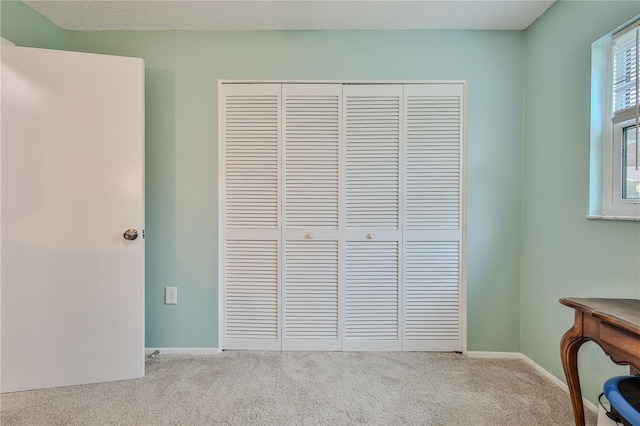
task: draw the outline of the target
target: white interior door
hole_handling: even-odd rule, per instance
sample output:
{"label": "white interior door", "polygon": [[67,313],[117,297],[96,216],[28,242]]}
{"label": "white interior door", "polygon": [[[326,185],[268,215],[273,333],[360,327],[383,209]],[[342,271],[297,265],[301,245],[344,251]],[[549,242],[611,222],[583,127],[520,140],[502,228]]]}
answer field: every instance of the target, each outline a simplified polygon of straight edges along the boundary
{"label": "white interior door", "polygon": [[[2,199],[1,238],[1,346],[2,392],[136,378],[144,376],[144,169],[144,64],[141,59],[2,46],[2,64],[1,195]],[[137,230],[138,238],[126,240],[123,233],[130,228]]]}

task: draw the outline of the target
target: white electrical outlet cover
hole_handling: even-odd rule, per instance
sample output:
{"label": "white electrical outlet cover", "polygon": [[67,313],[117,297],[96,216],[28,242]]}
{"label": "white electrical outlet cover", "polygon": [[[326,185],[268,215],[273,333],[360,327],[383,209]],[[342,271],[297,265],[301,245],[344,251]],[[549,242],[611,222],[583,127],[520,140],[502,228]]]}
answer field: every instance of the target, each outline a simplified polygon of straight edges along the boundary
{"label": "white electrical outlet cover", "polygon": [[177,304],[177,287],[165,287],[165,304]]}

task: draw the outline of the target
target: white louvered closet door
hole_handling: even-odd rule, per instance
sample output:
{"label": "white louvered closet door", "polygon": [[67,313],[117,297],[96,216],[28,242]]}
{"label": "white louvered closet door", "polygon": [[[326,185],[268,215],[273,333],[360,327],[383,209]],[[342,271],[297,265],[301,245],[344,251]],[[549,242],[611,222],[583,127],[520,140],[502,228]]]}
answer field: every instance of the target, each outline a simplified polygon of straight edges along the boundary
{"label": "white louvered closet door", "polygon": [[280,321],[280,286],[281,232],[280,223],[281,153],[280,126],[281,108],[279,84],[265,85],[221,85],[221,113],[222,159],[221,163],[222,237],[222,316],[224,320],[222,347],[226,349],[254,349],[281,350]]}
{"label": "white louvered closet door", "polygon": [[344,238],[345,242],[343,350],[401,350],[401,266],[402,262],[401,169],[401,153],[403,86],[399,85],[344,85],[343,90],[344,120],[343,143],[345,151],[344,174]]}
{"label": "white louvered closet door", "polygon": [[406,170],[404,214],[405,264],[405,299],[404,350],[443,351],[463,351],[463,298],[462,294],[463,228],[463,143],[464,133],[463,114],[464,86],[460,84],[428,84],[424,85],[405,85],[404,91],[405,125],[405,158]]}
{"label": "white louvered closet door", "polygon": [[283,85],[284,205],[284,239],[285,243],[283,293],[283,350],[339,350],[341,346],[339,330],[339,303],[338,267],[340,234],[339,227],[339,165],[342,98],[342,86],[338,84]]}
{"label": "white louvered closet door", "polygon": [[387,84],[222,84],[220,94],[221,172],[220,176],[221,234],[221,281],[222,349],[463,351],[465,339],[464,308],[464,209],[465,87],[464,83]]}

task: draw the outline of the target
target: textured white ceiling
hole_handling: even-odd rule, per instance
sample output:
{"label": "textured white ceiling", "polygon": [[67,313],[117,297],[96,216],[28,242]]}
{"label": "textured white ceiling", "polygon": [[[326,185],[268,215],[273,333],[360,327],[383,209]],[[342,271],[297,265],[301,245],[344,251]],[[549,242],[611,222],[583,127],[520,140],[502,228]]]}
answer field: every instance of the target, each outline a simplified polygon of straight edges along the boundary
{"label": "textured white ceiling", "polygon": [[551,6],[556,0],[500,0],[494,1],[472,0],[463,1],[453,0],[406,1],[394,0],[379,1],[363,0],[123,0],[22,0],[61,28],[69,30],[271,30],[422,29],[524,30]]}

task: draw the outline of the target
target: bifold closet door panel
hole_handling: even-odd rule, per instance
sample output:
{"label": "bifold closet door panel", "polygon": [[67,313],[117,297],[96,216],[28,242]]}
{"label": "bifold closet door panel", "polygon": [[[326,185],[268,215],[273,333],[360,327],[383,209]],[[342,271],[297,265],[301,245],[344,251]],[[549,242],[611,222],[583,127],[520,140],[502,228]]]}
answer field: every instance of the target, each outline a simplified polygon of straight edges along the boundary
{"label": "bifold closet door panel", "polygon": [[258,349],[281,350],[280,324],[281,230],[280,224],[281,171],[281,86],[277,84],[228,85],[224,84],[220,86],[221,94],[221,160],[220,184],[222,204],[222,301],[222,316],[224,320],[222,347],[226,349]]}
{"label": "bifold closet door panel", "polygon": [[282,87],[283,105],[284,185],[284,233],[285,245],[283,291],[283,350],[341,350],[339,327],[339,297],[338,264],[340,240],[339,221],[339,176],[340,140],[342,116],[342,84],[287,84]]}
{"label": "bifold closet door panel", "polygon": [[464,86],[460,84],[435,84],[413,85],[407,84],[404,89],[405,127],[405,156],[406,172],[404,212],[405,258],[405,317],[403,350],[450,351],[463,351],[463,279],[462,275],[463,249],[462,243],[463,221],[463,194]]}
{"label": "bifold closet door panel", "polygon": [[401,142],[403,118],[402,107],[403,85],[345,85],[343,89],[344,119],[343,143],[345,151],[344,174],[344,236],[345,246],[344,301],[345,309],[343,325],[343,350],[401,350],[400,316],[402,308],[400,299],[402,278],[400,265],[402,261],[401,217]]}

